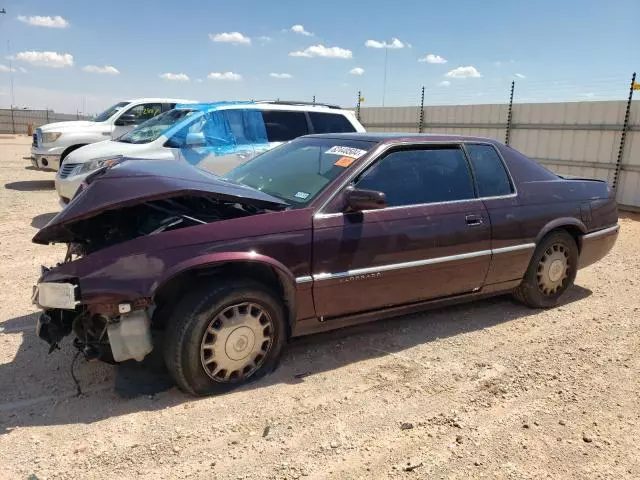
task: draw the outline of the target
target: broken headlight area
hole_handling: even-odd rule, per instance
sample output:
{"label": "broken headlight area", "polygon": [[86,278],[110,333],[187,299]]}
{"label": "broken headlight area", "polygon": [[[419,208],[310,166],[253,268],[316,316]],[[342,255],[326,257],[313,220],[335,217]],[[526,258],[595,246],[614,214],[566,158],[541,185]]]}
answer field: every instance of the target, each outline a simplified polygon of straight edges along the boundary
{"label": "broken headlight area", "polygon": [[49,354],[58,348],[63,338],[73,333],[76,337],[72,343],[89,361],[100,360],[109,363],[121,362],[132,359],[142,361],[146,355],[152,351],[151,323],[147,310],[135,310],[112,318],[102,314],[89,312],[84,306],[73,311],[57,309],[48,309],[43,312],[38,320],[36,331],[38,336],[50,345]]}
{"label": "broken headlight area", "polygon": [[84,256],[102,249],[140,237],[188,227],[257,214],[264,211],[252,206],[226,202],[207,197],[186,196],[169,199],[149,201],[136,205],[115,210],[109,210],[90,218],[78,221],[66,227],[71,239],[66,261],[70,261],[75,257]]}

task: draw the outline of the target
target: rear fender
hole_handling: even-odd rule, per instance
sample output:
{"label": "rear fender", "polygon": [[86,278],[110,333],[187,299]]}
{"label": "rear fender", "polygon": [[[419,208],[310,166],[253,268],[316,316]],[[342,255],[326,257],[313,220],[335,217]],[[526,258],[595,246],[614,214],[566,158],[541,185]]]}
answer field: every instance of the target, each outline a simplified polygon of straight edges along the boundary
{"label": "rear fender", "polygon": [[588,231],[584,223],[580,220],[574,217],[561,217],[548,222],[540,231],[536,237],[535,242],[537,246],[545,236],[553,230],[562,229],[569,231],[576,239],[578,247],[581,248],[581,242],[580,237]]}

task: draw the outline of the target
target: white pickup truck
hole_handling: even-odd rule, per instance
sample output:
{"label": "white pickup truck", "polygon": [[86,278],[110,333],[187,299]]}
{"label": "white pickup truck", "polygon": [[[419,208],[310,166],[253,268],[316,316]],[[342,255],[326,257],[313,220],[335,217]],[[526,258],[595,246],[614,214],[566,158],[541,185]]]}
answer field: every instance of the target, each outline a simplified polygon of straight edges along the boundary
{"label": "white pickup truck", "polygon": [[85,145],[105,140],[117,138],[131,130],[136,126],[164,112],[171,110],[179,103],[194,103],[190,100],[162,98],[142,98],[133,100],[120,102],[110,107],[91,121],[74,121],[50,123],[37,128],[33,136],[33,141],[31,149],[31,160],[33,167],[43,170],[58,170],[65,157],[74,150]]}

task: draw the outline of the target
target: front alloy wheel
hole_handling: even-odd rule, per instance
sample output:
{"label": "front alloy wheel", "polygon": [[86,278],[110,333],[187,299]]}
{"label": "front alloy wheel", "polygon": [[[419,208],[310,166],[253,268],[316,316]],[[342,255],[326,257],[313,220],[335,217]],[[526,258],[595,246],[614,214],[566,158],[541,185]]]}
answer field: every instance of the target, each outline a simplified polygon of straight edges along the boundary
{"label": "front alloy wheel", "polygon": [[249,377],[263,364],[273,342],[273,327],[271,318],[266,310],[258,304],[250,303],[242,303],[228,307],[216,315],[207,327],[202,339],[200,350],[200,358],[202,366],[211,379],[218,382],[239,382]]}
{"label": "front alloy wheel", "polygon": [[222,280],[214,278],[211,284],[205,284],[180,300],[169,317],[165,334],[165,362],[171,376],[182,390],[197,395],[202,395],[227,391],[237,386],[259,378],[273,370],[276,366],[286,338],[285,313],[282,300],[266,285],[248,280]]}

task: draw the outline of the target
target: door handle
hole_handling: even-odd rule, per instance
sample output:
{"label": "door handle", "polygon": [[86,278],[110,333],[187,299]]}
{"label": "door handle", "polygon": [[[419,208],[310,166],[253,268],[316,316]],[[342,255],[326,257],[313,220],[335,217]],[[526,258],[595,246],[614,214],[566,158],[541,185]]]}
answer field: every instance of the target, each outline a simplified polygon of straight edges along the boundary
{"label": "door handle", "polygon": [[470,226],[476,226],[481,225],[483,224],[483,220],[482,216],[473,214],[470,214],[465,216],[465,220],[467,225]]}

